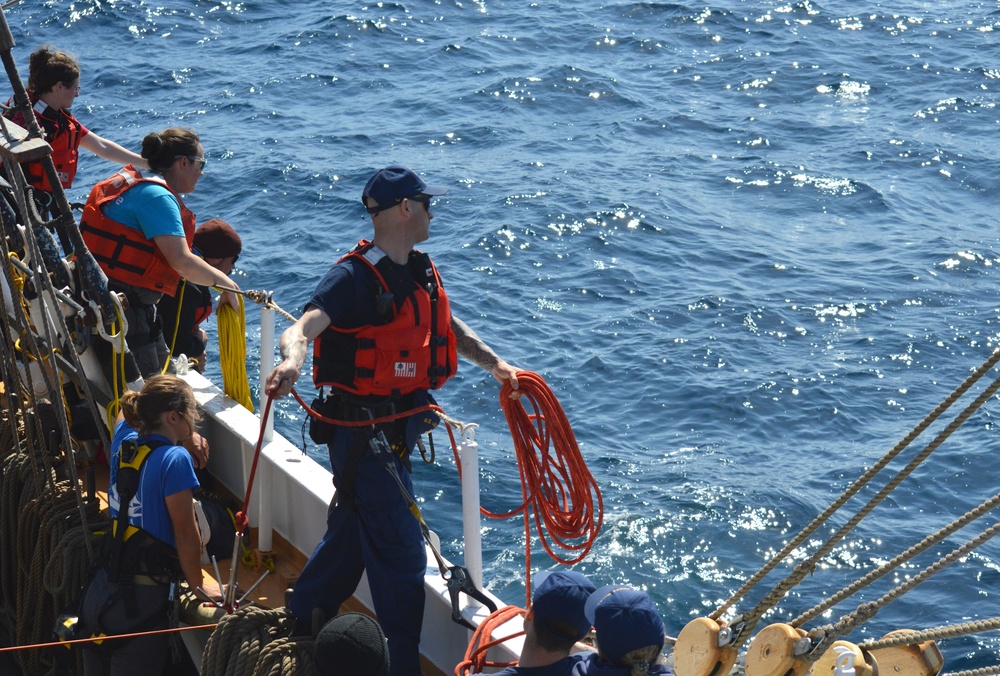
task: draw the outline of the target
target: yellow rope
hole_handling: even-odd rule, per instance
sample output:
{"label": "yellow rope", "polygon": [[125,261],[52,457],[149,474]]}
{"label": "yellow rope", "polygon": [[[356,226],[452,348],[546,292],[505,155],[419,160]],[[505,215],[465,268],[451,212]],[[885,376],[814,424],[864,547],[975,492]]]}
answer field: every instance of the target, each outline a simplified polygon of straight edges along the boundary
{"label": "yellow rope", "polygon": [[[179,293],[176,306],[177,308],[171,340],[167,351],[167,355],[160,374],[166,374],[175,348],[180,321],[180,317],[183,310],[183,301],[187,283],[187,279],[182,279],[180,285]],[[190,357],[193,355],[187,355]]]}
{"label": "yellow rope", "polygon": [[220,303],[217,312],[218,335],[221,367],[223,378],[224,392],[233,399],[252,412],[254,411],[246,370],[246,327],[243,296],[237,293],[239,308],[238,314],[228,303]]}
{"label": "yellow rope", "polygon": [[[108,429],[113,431],[120,408],[120,399],[127,386],[125,379],[125,351],[127,347],[125,343],[124,336],[120,336],[122,350],[118,351],[116,343],[112,343],[112,379],[113,398],[109,403],[106,410]],[[124,325],[123,313],[119,304],[115,303],[116,318],[111,324],[112,335],[118,334]]]}

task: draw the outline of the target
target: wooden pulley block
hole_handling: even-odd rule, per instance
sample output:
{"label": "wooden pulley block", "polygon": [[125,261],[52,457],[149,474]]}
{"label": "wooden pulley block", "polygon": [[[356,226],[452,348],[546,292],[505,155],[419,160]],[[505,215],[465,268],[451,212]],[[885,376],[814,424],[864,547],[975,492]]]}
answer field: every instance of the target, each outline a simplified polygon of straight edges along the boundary
{"label": "wooden pulley block", "polygon": [[802,676],[810,671],[812,663],[795,655],[795,648],[799,641],[807,636],[805,631],[786,624],[778,623],[766,627],[753,638],[747,652],[746,663],[746,676]]}
{"label": "wooden pulley block", "polygon": [[730,646],[719,646],[720,631],[726,626],[726,622],[717,622],[709,618],[696,618],[687,624],[680,633],[672,651],[674,659],[674,670],[677,676],[727,676],[736,662],[738,651]]}
{"label": "wooden pulley block", "polygon": [[[943,666],[943,657],[935,641],[927,641],[920,643],[908,644],[888,648],[872,649],[871,653],[877,664],[880,676],[894,676],[898,675],[913,676],[935,676],[940,673]],[[903,630],[892,631],[883,638],[895,637],[901,634],[910,633],[914,630]]]}
{"label": "wooden pulley block", "polygon": [[854,654],[854,667],[856,676],[876,676],[877,672],[873,665],[868,663],[865,656],[857,645],[843,640],[837,640],[813,665],[810,676],[833,676],[838,656],[837,647],[844,647]]}

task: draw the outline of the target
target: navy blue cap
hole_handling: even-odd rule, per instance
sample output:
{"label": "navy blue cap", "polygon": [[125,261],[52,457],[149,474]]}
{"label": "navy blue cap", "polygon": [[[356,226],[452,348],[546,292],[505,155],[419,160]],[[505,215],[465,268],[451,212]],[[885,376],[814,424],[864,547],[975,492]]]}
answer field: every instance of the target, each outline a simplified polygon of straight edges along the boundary
{"label": "navy blue cap", "polygon": [[[596,588],[584,574],[572,571],[541,571],[534,576],[532,606],[536,625],[553,637],[578,641],[588,634],[592,625],[584,613],[584,607],[588,599]],[[575,635],[567,635],[564,629],[560,630],[558,625],[549,624],[553,620],[558,620],[561,624],[575,627]]]}
{"label": "navy blue cap", "polygon": [[655,605],[650,597],[643,592],[623,585],[608,585],[594,592],[585,604],[585,614],[594,627],[599,648],[604,657],[616,667],[626,666],[620,661],[630,652],[653,645],[663,646],[665,638],[664,626]]}
{"label": "navy blue cap", "polygon": [[[433,196],[444,195],[447,191],[446,187],[426,184],[413,170],[401,165],[391,165],[376,172],[367,182],[362,195],[362,202],[365,206],[366,210],[373,214],[393,206],[405,198],[411,198],[421,194]],[[369,207],[366,201],[369,197],[377,203],[378,207]]]}

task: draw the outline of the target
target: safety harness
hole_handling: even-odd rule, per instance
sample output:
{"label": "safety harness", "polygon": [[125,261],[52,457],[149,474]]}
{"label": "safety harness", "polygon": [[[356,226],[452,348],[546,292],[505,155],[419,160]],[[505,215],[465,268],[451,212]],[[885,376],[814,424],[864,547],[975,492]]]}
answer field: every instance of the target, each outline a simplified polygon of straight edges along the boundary
{"label": "safety harness", "polygon": [[138,491],[142,467],[153,451],[168,444],[158,441],[146,441],[140,444],[137,439],[125,439],[120,447],[115,485],[119,496],[119,511],[110,531],[104,538],[105,558],[109,581],[123,588],[127,612],[130,618],[137,614],[134,590],[135,576],[142,575],[164,584],[174,584],[181,576],[179,561],[175,548],[142,529],[128,523],[129,504]]}

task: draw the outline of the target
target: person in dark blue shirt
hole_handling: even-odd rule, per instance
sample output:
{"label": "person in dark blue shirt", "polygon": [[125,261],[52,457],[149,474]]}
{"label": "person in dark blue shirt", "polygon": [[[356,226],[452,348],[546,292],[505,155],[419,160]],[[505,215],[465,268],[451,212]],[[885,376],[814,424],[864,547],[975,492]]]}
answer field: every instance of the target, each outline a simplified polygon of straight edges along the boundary
{"label": "person in dark blue shirt", "polygon": [[584,612],[585,603],[596,588],[583,574],[571,571],[542,571],[533,578],[535,588],[530,606],[524,619],[525,640],[518,664],[500,671],[498,676],[570,676],[575,665],[584,658],[585,653],[569,654],[574,646],[590,632],[591,624]]}
{"label": "person in dark blue shirt", "polygon": [[[478,335],[452,312],[435,265],[413,247],[428,239],[433,215],[432,198],[447,192],[442,186],[429,185],[408,167],[392,165],[373,174],[360,197],[373,222],[374,236],[334,265],[321,282],[298,320],[281,335],[280,348],[282,360],[268,376],[264,390],[271,397],[287,396],[300,376],[310,343],[314,343],[313,382],[322,393],[314,404],[325,418],[349,424],[310,425],[312,440],[328,445],[336,492],[327,517],[327,530],[296,582],[288,605],[296,619],[296,632],[309,633],[315,611],[330,619],[354,592],[363,574],[367,574],[375,612],[388,641],[392,676],[419,676],[421,672],[419,645],[425,598],[424,583],[427,560],[420,524],[408,507],[414,498],[409,459],[419,435],[437,424],[438,417],[424,407],[434,401],[429,391],[440,387],[457,370],[457,354],[466,357],[511,388],[510,398],[518,398],[517,369],[499,357]],[[380,421],[367,427],[352,424],[362,420]]]}
{"label": "person in dark blue shirt", "polygon": [[[171,352],[171,357],[178,357],[182,354],[194,362],[193,368],[199,372],[204,372],[206,361],[207,334],[200,326],[211,314],[213,309],[212,295],[209,287],[182,280],[175,296],[164,295],[156,305],[161,319],[165,341]],[[230,276],[242,251],[242,240],[232,226],[217,217],[206,221],[196,229],[193,239],[193,252],[214,268]]]}
{"label": "person in dark blue shirt", "polygon": [[608,585],[592,593],[585,606],[585,614],[594,627],[598,652],[590,654],[574,666],[573,676],[672,676],[672,672],[665,662],[663,651],[665,640],[664,626],[652,599],[644,592],[622,585]]}

